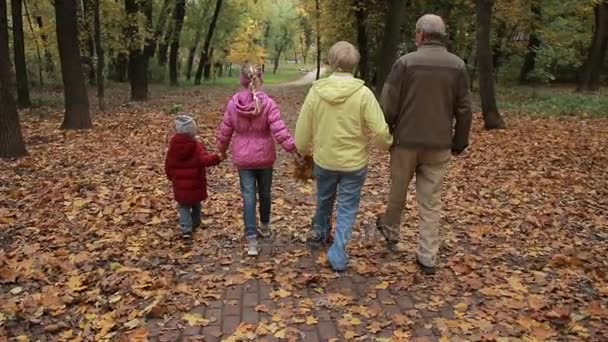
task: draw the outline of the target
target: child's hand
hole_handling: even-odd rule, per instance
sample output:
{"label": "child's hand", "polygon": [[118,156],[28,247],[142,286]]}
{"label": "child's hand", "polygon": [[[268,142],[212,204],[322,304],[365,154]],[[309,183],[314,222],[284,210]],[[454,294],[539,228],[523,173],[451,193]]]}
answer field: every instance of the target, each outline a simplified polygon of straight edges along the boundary
{"label": "child's hand", "polygon": [[227,156],[225,150],[223,153],[222,151],[219,155],[220,162],[222,162],[227,159]]}

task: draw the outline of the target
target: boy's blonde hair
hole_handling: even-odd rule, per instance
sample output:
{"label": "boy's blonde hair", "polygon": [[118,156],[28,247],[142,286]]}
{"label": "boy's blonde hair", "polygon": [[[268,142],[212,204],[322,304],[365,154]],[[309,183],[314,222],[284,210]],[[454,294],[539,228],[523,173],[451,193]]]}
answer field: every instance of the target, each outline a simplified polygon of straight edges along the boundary
{"label": "boy's blonde hair", "polygon": [[328,56],[328,61],[331,67],[334,71],[343,72],[353,72],[360,60],[360,55],[356,47],[350,43],[345,41],[341,41],[336,43],[330,48]]}

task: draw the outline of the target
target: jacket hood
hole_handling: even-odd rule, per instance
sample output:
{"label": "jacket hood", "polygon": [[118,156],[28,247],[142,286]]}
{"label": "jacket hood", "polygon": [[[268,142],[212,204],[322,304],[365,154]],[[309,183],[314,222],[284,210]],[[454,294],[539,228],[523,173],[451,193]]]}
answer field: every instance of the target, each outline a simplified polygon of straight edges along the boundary
{"label": "jacket hood", "polygon": [[256,103],[253,94],[248,90],[243,90],[233,96],[232,100],[234,107],[236,111],[239,115],[248,116],[255,116],[261,114],[266,105],[267,101],[267,96],[263,92],[259,91],[257,93],[260,109],[260,113],[256,112]]}
{"label": "jacket hood", "polygon": [[194,153],[196,149],[196,140],[186,134],[180,133],[175,134],[171,140],[170,149],[170,153],[174,155],[178,160],[186,160],[191,158]]}
{"label": "jacket hood", "polygon": [[320,96],[322,100],[331,104],[339,104],[343,103],[355,93],[364,86],[364,81],[353,77],[348,74],[335,74],[327,78],[314,82],[312,89]]}

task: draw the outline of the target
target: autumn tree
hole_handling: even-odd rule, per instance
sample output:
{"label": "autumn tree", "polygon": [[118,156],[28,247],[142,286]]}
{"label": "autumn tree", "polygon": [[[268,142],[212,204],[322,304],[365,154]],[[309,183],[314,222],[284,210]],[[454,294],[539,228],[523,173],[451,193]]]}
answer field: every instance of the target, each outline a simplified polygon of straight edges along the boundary
{"label": "autumn tree", "polygon": [[321,66],[321,15],[320,0],[315,0],[316,25],[316,47],[317,51],[316,56],[316,63],[317,67],[316,74],[316,80],[320,80]]}
{"label": "autumn tree", "polygon": [[260,24],[253,19],[249,19],[241,27],[238,34],[230,47],[227,59],[230,62],[236,64],[250,63],[257,64],[263,64],[265,60],[266,54],[265,49],[258,43],[262,35]]}
{"label": "autumn tree", "polygon": [[494,79],[494,71],[491,46],[490,41],[491,28],[492,8],[494,4],[494,0],[477,0],[476,10],[477,26],[477,60],[479,71],[479,82],[480,94],[482,105],[482,113],[484,121],[484,127],[487,129],[501,129],[505,128],[504,122],[498,110],[496,101]]}
{"label": "autumn tree", "polygon": [[608,1],[604,0],[595,0],[594,10],[595,22],[592,44],[589,50],[588,57],[579,82],[578,91],[594,91],[599,89],[601,71],[605,61],[606,52],[608,47]]}
{"label": "autumn tree", "polygon": [[174,17],[174,26],[173,35],[171,41],[169,64],[170,84],[174,86],[178,84],[178,56],[180,45],[180,38],[182,30],[184,20],[185,12],[185,0],[175,0]]}
{"label": "autumn tree", "polygon": [[519,84],[524,84],[528,83],[528,75],[533,71],[535,67],[535,63],[537,52],[541,42],[538,32],[541,18],[541,9],[540,5],[537,1],[531,2],[531,12],[532,14],[527,52],[520,72],[519,79]]}
{"label": "autumn tree", "polygon": [[30,100],[28,79],[25,55],[25,42],[23,28],[23,11],[22,0],[11,0],[12,25],[13,31],[13,43],[15,65],[15,69],[17,77],[17,95],[19,107],[24,108],[29,107],[31,104]]}
{"label": "autumn tree", "polygon": [[91,117],[89,110],[89,102],[82,69],[78,35],[77,10],[76,0],[55,0],[55,8],[57,39],[58,44],[64,90],[64,94],[65,114],[62,128],[67,129],[88,129],[92,127]]}
{"label": "autumn tree", "polygon": [[390,0],[388,4],[388,9],[385,21],[385,26],[382,43],[378,56],[376,80],[376,93],[380,94],[384,85],[384,83],[390,72],[393,64],[397,57],[398,46],[401,39],[400,33],[403,22],[405,7],[405,0]]}
{"label": "autumn tree", "polygon": [[368,64],[369,56],[369,52],[367,28],[367,7],[369,4],[367,0],[354,0],[353,7],[354,5],[355,13],[357,32],[357,43],[360,54],[360,62],[358,68],[360,78],[367,82],[369,81],[369,68]]}
{"label": "autumn tree", "polygon": [[105,59],[104,50],[101,39],[100,0],[93,0],[94,32],[94,36],[95,52],[97,59],[96,67],[97,85],[98,109],[101,111],[105,110],[105,81],[104,77]]}
{"label": "autumn tree", "polygon": [[132,0],[125,0],[126,24],[125,35],[127,39],[127,43],[129,50],[128,72],[131,89],[131,99],[134,101],[146,101],[148,98],[148,56],[144,53],[145,37],[145,27],[149,24],[151,12],[147,16],[144,10],[151,0],[142,1]]}
{"label": "autumn tree", "polygon": [[0,158],[12,158],[24,156],[27,152],[24,141],[22,136],[16,104],[14,96],[14,77],[11,65],[9,52],[8,31],[7,8],[6,0],[0,0]]}
{"label": "autumn tree", "polygon": [[209,61],[210,47],[214,32],[215,31],[218,19],[222,6],[223,0],[216,0],[214,12],[210,22],[209,26],[203,47],[200,53],[200,58],[195,77],[195,84],[200,85],[202,80],[204,68]]}

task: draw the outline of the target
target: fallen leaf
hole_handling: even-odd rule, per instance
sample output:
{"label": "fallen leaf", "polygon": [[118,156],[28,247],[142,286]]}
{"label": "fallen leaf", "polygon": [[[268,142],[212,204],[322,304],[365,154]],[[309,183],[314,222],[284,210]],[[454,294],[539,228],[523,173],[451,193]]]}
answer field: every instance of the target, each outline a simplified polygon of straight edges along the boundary
{"label": "fallen leaf", "polygon": [[269,312],[269,308],[264,304],[260,304],[255,307],[255,311],[264,313],[268,313]]}
{"label": "fallen leaf", "polygon": [[313,316],[307,316],[306,319],[306,324],[309,325],[314,325],[318,323],[318,319]]}
{"label": "fallen leaf", "polygon": [[272,291],[270,294],[271,299],[286,298],[290,296],[291,296],[291,292],[287,291],[283,289],[279,289],[279,290]]}
{"label": "fallen leaf", "polygon": [[190,326],[206,326],[212,321],[210,320],[205,318],[199,314],[193,313],[187,313],[182,316],[182,320],[186,321]]}

